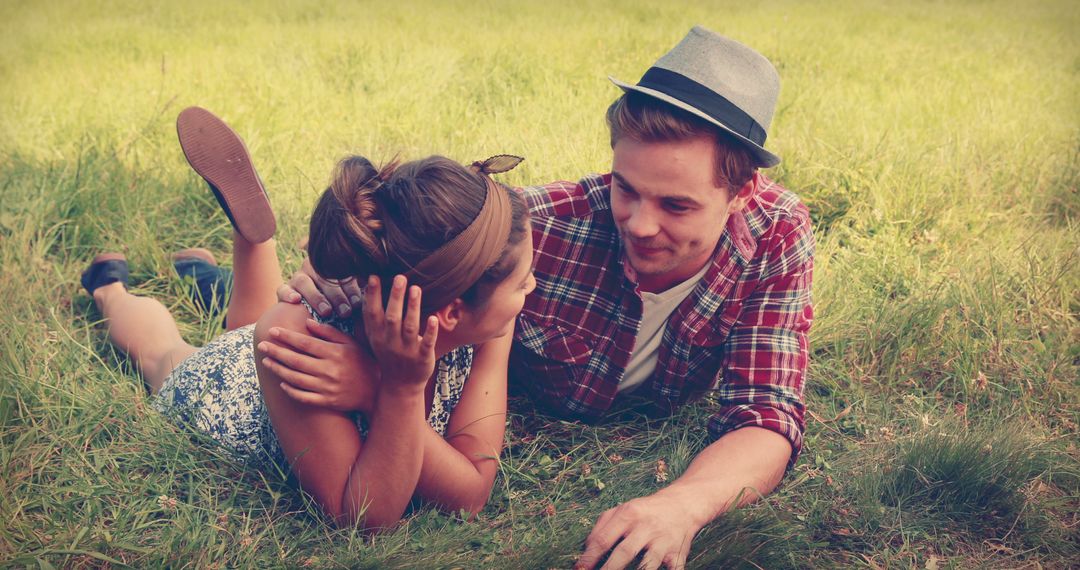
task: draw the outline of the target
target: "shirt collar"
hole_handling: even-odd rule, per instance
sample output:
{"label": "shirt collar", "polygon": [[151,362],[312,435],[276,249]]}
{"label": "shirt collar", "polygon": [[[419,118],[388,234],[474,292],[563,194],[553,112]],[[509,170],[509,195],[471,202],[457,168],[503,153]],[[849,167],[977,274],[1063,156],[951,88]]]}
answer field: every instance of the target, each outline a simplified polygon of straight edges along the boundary
{"label": "shirt collar", "polygon": [[729,235],[730,241],[734,246],[736,251],[744,263],[749,262],[755,253],[757,244],[751,232],[746,220],[746,213],[742,211],[738,211],[731,214],[728,219],[726,226],[726,231]]}

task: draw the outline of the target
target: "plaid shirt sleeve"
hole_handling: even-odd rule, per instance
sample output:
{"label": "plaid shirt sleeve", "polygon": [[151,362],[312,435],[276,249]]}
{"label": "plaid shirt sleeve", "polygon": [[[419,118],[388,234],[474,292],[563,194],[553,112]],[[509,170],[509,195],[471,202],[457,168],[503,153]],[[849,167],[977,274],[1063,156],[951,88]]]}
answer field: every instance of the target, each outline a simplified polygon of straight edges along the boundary
{"label": "plaid shirt sleeve", "polygon": [[805,206],[799,205],[792,214],[777,221],[759,246],[765,250],[760,257],[764,266],[757,284],[745,299],[742,309],[728,339],[721,347],[721,370],[717,390],[720,407],[710,419],[708,427],[711,436],[717,438],[730,431],[749,426],[761,427],[776,432],[788,439],[792,446],[791,466],[802,447],[804,424],[802,388],[808,361],[808,333],[812,320],[811,291],[814,245],[809,216]]}

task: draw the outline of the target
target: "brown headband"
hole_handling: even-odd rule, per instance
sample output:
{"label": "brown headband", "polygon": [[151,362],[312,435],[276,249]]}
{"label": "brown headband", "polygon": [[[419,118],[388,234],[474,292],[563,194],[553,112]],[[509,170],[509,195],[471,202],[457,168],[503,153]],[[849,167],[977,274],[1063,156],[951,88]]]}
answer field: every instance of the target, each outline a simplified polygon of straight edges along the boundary
{"label": "brown headband", "polygon": [[496,155],[484,161],[476,161],[469,168],[483,177],[487,191],[484,204],[476,218],[459,234],[422,260],[405,273],[410,283],[417,282],[423,283],[422,310],[426,313],[445,306],[468,290],[500,257],[509,238],[512,221],[512,206],[508,193],[487,175],[508,171],[521,162],[523,158],[509,155]]}

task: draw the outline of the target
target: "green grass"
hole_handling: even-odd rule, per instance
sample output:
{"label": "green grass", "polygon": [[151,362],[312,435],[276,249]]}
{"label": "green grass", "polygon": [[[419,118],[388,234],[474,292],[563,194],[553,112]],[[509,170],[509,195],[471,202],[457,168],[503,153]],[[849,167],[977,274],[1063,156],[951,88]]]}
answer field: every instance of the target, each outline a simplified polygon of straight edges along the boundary
{"label": "green grass", "polygon": [[[179,152],[172,123],[178,110],[195,103],[221,114],[245,137],[280,213],[283,245],[295,243],[336,158],[354,151],[378,160],[440,153],[465,162],[507,151],[529,157],[506,181],[533,184],[605,170],[611,160],[602,112],[618,92],[605,75],[632,80],[697,22],[758,48],[778,66],[784,87],[768,146],[785,160],[771,175],[804,197],[814,217],[818,241],[812,359],[805,390],[809,411],[805,452],[776,495],[707,526],[690,553],[695,567],[1067,568],[1080,557],[1080,321],[1080,12],[1072,2],[702,2],[685,5],[616,1],[327,3],[281,0],[272,3],[6,2],[0,8],[0,386],[0,566],[273,567],[570,567],[598,513],[624,500],[660,489],[654,470],[662,458],[675,478],[704,444],[707,406],[690,407],[668,421],[646,419],[632,410],[597,428],[534,416],[526,402],[515,401],[499,478],[489,505],[474,523],[421,508],[394,533],[367,540],[352,530],[334,530],[281,477],[235,464],[198,435],[175,427],[151,410],[139,381],[109,345],[77,277],[94,253],[121,248],[132,263],[134,288],[173,308],[186,339],[200,344],[218,332],[218,323],[201,320],[170,270],[168,252],[186,246],[206,246],[227,258],[229,224]],[[296,249],[280,248],[287,271],[300,263]]]}

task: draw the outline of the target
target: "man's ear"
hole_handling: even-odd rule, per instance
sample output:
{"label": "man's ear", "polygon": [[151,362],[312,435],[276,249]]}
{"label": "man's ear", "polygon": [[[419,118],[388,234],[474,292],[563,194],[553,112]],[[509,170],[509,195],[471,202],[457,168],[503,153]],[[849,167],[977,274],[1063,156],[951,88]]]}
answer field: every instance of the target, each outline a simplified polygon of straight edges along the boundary
{"label": "man's ear", "polygon": [[749,180],[732,196],[730,201],[729,212],[736,212],[744,209],[760,184],[761,176],[759,171],[755,170]]}
{"label": "man's ear", "polygon": [[465,305],[463,299],[457,298],[449,304],[433,313],[439,319],[439,327],[440,332],[446,332],[453,331],[463,318],[465,309]]}

